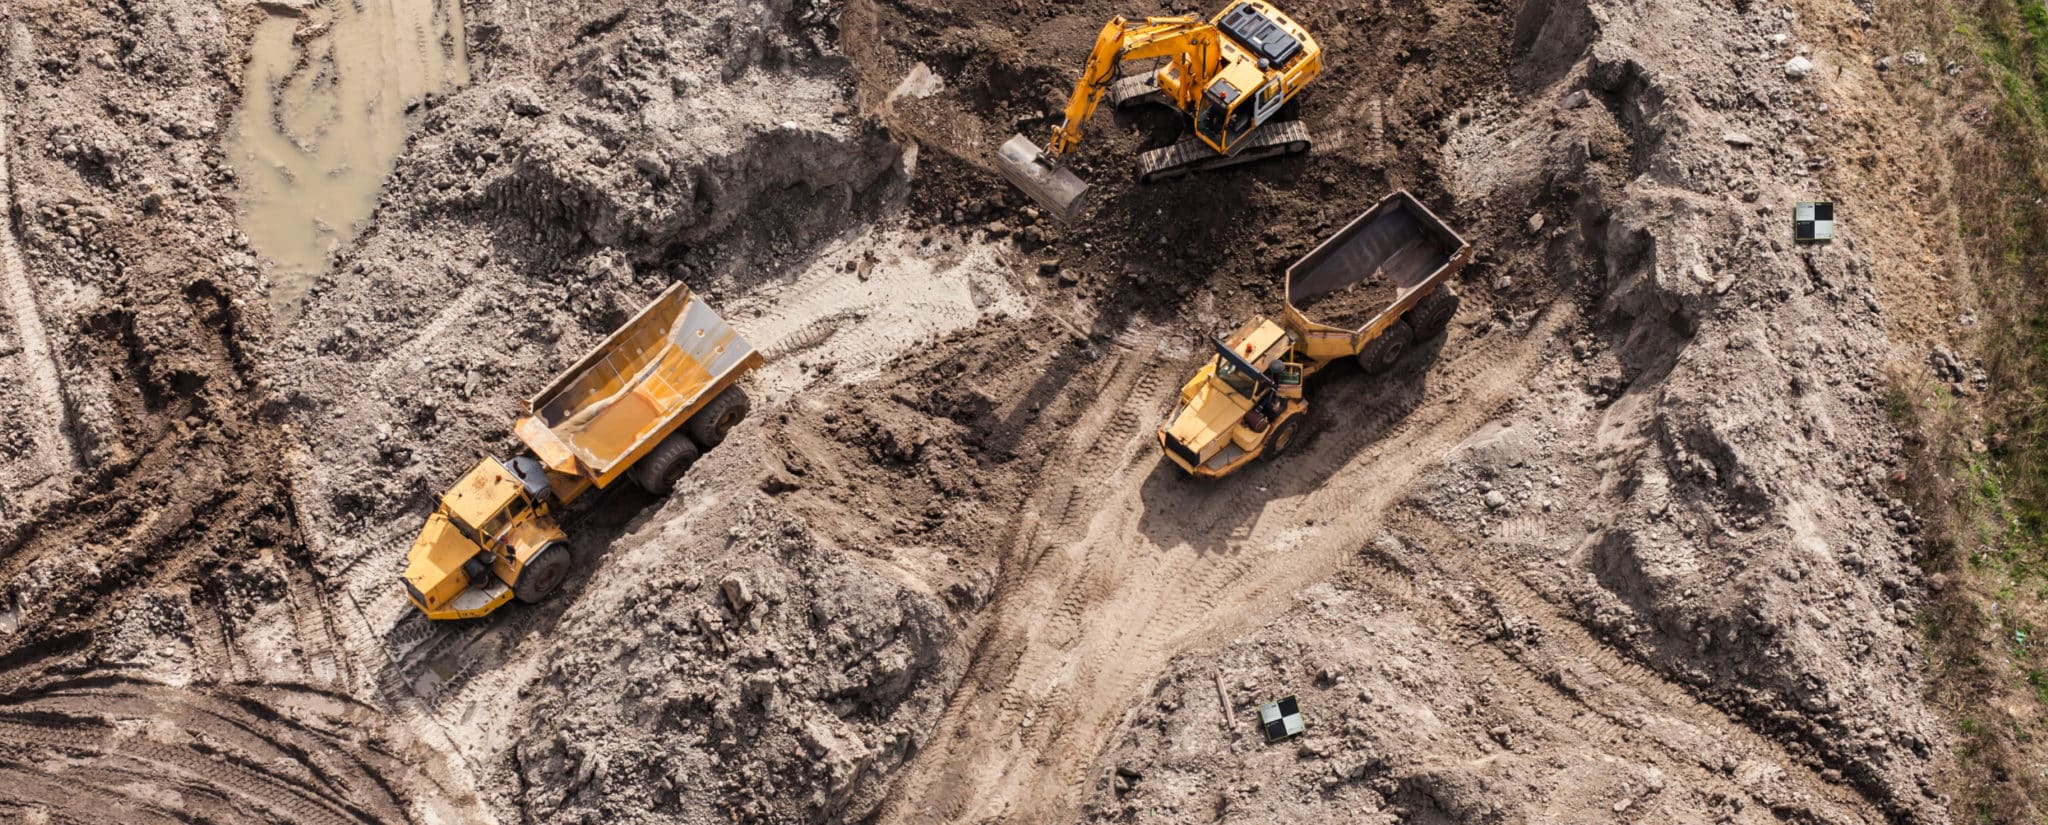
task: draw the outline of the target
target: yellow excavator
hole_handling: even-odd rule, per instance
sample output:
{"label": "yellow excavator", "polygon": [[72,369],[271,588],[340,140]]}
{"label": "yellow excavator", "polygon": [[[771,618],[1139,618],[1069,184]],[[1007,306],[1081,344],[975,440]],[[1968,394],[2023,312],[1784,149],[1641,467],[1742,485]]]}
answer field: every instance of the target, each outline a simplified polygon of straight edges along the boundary
{"label": "yellow excavator", "polygon": [[[1194,136],[1140,155],[1137,178],[1144,183],[1277,155],[1305,152],[1311,144],[1308,132],[1298,119],[1268,124],[1280,110],[1322,72],[1321,48],[1300,24],[1264,0],[1237,0],[1207,22],[1196,16],[1147,17],[1139,24],[1117,16],[1103,27],[1069,99],[1062,123],[1042,147],[1020,133],[1002,144],[994,158],[1001,173],[1062,221],[1070,221],[1086,211],[1089,187],[1060,162],[1081,142],[1081,128],[1105,97],[1118,107],[1157,101],[1174,107],[1192,120]],[[1124,60],[1164,59],[1156,70],[1121,78]]]}

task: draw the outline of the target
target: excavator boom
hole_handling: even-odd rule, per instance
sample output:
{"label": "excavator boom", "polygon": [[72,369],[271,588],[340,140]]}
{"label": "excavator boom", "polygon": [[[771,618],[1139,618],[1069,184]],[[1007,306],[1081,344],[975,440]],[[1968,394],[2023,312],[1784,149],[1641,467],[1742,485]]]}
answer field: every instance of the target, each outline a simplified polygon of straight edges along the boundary
{"label": "excavator boom", "polygon": [[1198,88],[1215,72],[1219,59],[1217,27],[1193,16],[1148,18],[1136,26],[1122,17],[1115,17],[1102,28],[1067,103],[1062,122],[1042,148],[1020,133],[1001,145],[995,159],[1001,173],[1064,223],[1085,212],[1090,187],[1058,162],[1080,142],[1082,125],[1092,116],[1125,60],[1170,57],[1183,77],[1197,78],[1191,88]]}

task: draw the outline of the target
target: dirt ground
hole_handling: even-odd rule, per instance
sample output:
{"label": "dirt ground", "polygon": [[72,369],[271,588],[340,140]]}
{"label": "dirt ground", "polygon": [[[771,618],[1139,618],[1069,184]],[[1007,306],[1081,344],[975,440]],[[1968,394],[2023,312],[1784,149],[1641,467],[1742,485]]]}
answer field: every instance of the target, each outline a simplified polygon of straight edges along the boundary
{"label": "dirt ground", "polygon": [[[1947,822],[1956,776],[1947,723],[1922,701],[1915,518],[1887,489],[1901,447],[1883,409],[1885,365],[1919,358],[1957,316],[1926,257],[1955,227],[1900,206],[1899,188],[1939,178],[1874,69],[1867,13],[1847,3],[1635,4],[1605,1],[1288,4],[1327,51],[1325,75],[1295,105],[1317,142],[1309,154],[1143,187],[1130,181],[1135,153],[1172,142],[1180,124],[1164,110],[1098,114],[1073,165],[1101,194],[1087,220],[1058,226],[1001,181],[987,157],[1011,132],[1049,130],[1093,32],[1111,15],[1214,10],[1031,0],[714,0],[710,4],[417,0],[180,3],[31,0],[1,10],[0,374],[21,390],[0,399],[0,813],[20,821],[1166,822]],[[436,494],[480,454],[510,455],[519,401],[676,280],[708,296],[769,359],[748,381],[755,413],[666,498],[610,490],[569,524],[578,567],[552,601],[463,623],[427,623],[396,585],[406,546]],[[1477,247],[1456,321],[1382,377],[1338,366],[1312,384],[1308,429],[1284,459],[1201,484],[1161,461],[1152,433],[1213,334],[1279,308],[1283,268],[1392,189],[1411,190]],[[1824,248],[1790,243],[1790,204],[1833,193],[1847,219]],[[1267,746],[1253,725],[1259,703],[1298,696],[1307,732]],[[461,67],[433,85],[359,85],[418,65]],[[363,165],[390,165],[373,210],[359,220]],[[354,48],[405,20],[402,55]],[[366,132],[396,155],[335,151]],[[322,116],[326,105],[359,105],[375,117]],[[345,155],[337,179],[300,182]]]}

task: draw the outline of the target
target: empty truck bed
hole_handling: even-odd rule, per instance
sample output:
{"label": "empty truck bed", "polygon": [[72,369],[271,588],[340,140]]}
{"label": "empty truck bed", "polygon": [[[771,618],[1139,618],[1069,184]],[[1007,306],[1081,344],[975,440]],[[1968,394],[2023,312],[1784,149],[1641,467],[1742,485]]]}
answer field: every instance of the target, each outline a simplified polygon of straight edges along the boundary
{"label": "empty truck bed", "polygon": [[639,458],[761,358],[710,306],[677,283],[529,401],[530,414],[519,421],[518,433],[545,465],[561,473],[591,477],[602,485]]}

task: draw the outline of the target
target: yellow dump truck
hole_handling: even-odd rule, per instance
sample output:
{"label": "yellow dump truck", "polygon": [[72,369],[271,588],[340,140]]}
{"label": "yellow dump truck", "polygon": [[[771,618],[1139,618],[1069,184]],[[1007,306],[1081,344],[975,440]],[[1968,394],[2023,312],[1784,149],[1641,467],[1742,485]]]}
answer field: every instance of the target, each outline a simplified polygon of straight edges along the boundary
{"label": "yellow dump truck", "polygon": [[1183,386],[1176,405],[1156,433],[1164,453],[1172,462],[1199,478],[1226,476],[1262,456],[1279,455],[1293,442],[1307,409],[1302,383],[1309,376],[1342,359],[1353,358],[1368,372],[1384,372],[1397,363],[1413,341],[1427,340],[1445,328],[1457,309],[1458,300],[1446,282],[1469,262],[1473,249],[1409,192],[1390,193],[1286,270],[1284,312],[1278,320],[1255,316],[1228,335],[1213,340],[1214,354]]}
{"label": "yellow dump truck", "polygon": [[705,302],[676,283],[526,403],[513,428],[528,452],[506,460],[484,457],[443,495],[410,549],[402,579],[409,599],[432,620],[483,616],[515,598],[528,603],[541,601],[561,584],[571,565],[569,546],[555,516],[589,490],[607,488],[624,475],[656,495],[666,494],[700,452],[718,445],[749,410],[749,400],[736,380],[762,363],[762,356]]}

